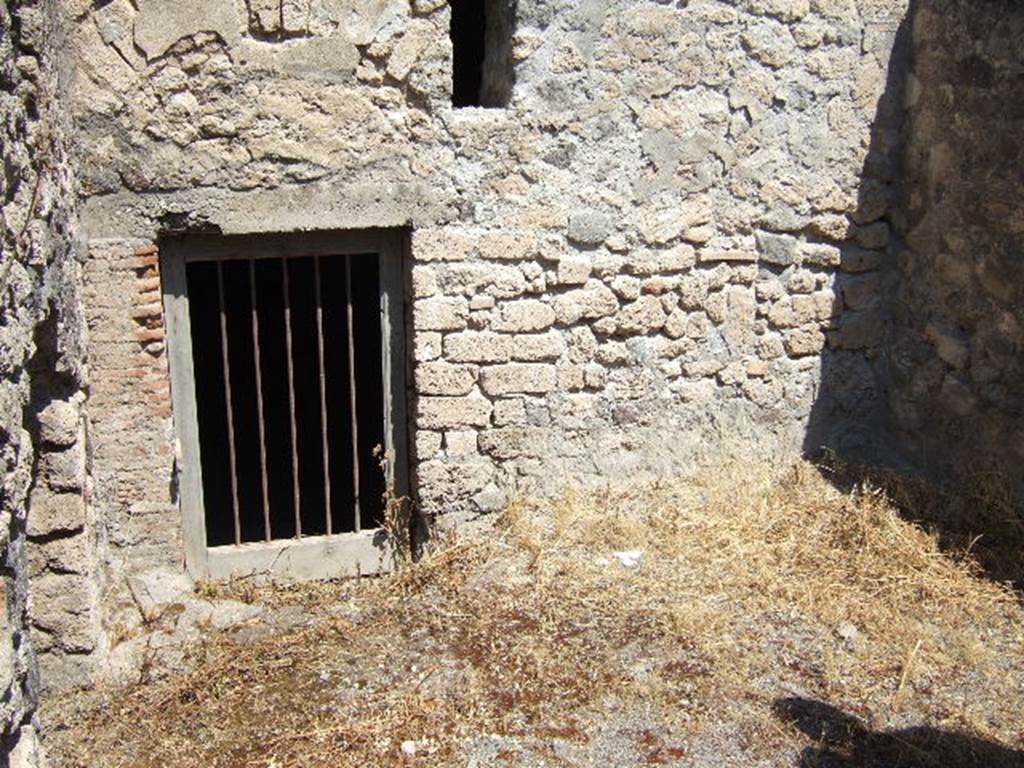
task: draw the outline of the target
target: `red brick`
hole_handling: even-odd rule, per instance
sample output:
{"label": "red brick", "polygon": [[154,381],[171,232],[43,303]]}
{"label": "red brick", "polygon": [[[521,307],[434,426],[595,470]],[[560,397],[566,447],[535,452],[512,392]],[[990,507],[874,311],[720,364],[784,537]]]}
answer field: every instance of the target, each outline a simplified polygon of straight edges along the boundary
{"label": "red brick", "polygon": [[138,331],[133,335],[139,341],[158,341],[164,339],[164,332],[162,327],[159,328],[149,329]]}

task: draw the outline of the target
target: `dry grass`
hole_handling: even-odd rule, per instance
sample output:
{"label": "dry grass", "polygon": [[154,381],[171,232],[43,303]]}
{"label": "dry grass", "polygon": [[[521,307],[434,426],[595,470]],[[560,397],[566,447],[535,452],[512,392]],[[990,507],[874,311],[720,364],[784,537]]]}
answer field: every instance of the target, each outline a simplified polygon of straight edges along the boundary
{"label": "dry grass", "polygon": [[[54,748],[66,766],[289,766],[513,764],[741,764],[792,765],[804,747],[836,765],[1022,765],[1024,757],[1024,614],[1017,593],[984,577],[970,554],[943,552],[939,537],[904,519],[887,495],[869,485],[842,492],[810,464],[780,468],[730,463],[685,483],[591,492],[570,489],[557,501],[516,503],[488,536],[446,541],[420,562],[391,578],[277,590],[247,590],[245,598],[277,605],[300,603],[312,618],[300,630],[249,637],[219,635],[195,650],[190,669],[132,689],[91,692],[43,712],[60,730]],[[642,550],[640,566],[626,569],[614,552]],[[806,712],[827,701],[857,719],[824,708],[817,720]],[[486,734],[501,746],[485,755],[479,742]],[[402,742],[415,742],[415,754],[402,754]]]}

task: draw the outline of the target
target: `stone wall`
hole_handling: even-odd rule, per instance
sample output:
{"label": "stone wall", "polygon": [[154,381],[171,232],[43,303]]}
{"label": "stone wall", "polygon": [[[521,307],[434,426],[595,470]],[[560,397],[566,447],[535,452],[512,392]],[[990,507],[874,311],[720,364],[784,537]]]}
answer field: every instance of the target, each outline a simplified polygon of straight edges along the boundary
{"label": "stone wall", "polygon": [[60,72],[53,54],[60,48],[59,16],[50,2],[19,0],[0,6],[0,136],[5,172],[0,178],[2,257],[0,264],[0,469],[0,588],[5,602],[0,614],[0,765],[37,765],[35,709],[40,683],[36,654],[53,657],[90,648],[99,632],[90,622],[89,582],[80,576],[90,561],[84,501],[85,455],[81,411],[85,378],[78,293],[79,267],[72,254],[72,193],[65,144],[65,122],[59,106]]}
{"label": "stone wall", "polygon": [[917,460],[937,470],[995,468],[1020,481],[1024,452],[1024,172],[1024,6],[1011,0],[920,0],[914,16],[914,74],[908,94],[908,144],[901,229],[907,244],[899,259],[900,280],[892,339],[893,414],[901,439]]}
{"label": "stone wall", "polygon": [[409,337],[412,362],[410,409],[416,495],[425,513],[457,517],[499,509],[513,493],[554,492],[567,482],[602,482],[682,473],[729,441],[766,455],[833,447],[870,450],[883,416],[881,349],[896,245],[890,238],[902,111],[890,74],[906,63],[899,55],[906,0],[699,0],[673,4],[627,0],[518,0],[512,50],[515,88],[507,109],[452,109],[449,9],[441,0],[175,0],[63,0],[72,30],[73,110],[88,254],[83,277],[95,378],[88,410],[94,488],[89,509],[100,525],[105,637],[124,635],[140,620],[125,575],[181,567],[181,525],[174,484],[175,441],[169,401],[155,250],[163,233],[192,231],[248,233],[402,226],[411,232]]}

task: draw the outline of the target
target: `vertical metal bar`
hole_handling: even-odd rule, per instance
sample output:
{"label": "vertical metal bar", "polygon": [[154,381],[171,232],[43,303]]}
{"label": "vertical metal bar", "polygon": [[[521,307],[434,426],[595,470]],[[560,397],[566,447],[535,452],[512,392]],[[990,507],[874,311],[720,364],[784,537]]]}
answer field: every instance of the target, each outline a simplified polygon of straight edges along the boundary
{"label": "vertical metal bar", "polygon": [[353,470],[354,531],[358,533],[361,529],[360,488],[359,473],[357,401],[355,367],[355,353],[351,275],[351,256],[345,255],[345,280],[347,325],[349,389],[350,393],[351,435]]}
{"label": "vertical metal bar", "polygon": [[268,486],[267,461],[261,365],[261,355],[259,339],[259,325],[255,277],[255,259],[249,259],[249,275],[251,306],[251,321],[254,355],[254,361],[258,417],[259,441],[262,498],[263,502],[263,516],[265,535],[265,540],[270,543],[272,536],[270,518],[270,508]]}
{"label": "vertical metal bar", "polygon": [[282,258],[282,267],[283,279],[282,283],[286,330],[286,348],[288,383],[293,485],[294,509],[296,532],[296,538],[302,538],[301,516],[301,501],[297,439],[297,427],[295,401],[294,370],[290,297],[287,258]]}
{"label": "vertical metal bar", "polygon": [[320,396],[320,411],[323,468],[325,495],[325,513],[326,535],[332,535],[331,494],[331,484],[329,464],[329,448],[326,395],[326,377],[324,356],[323,307],[321,285],[320,262],[320,256],[313,256],[316,299],[317,344]]}
{"label": "vertical metal bar", "polygon": [[241,534],[236,457],[232,394],[228,344],[226,307],[224,293],[222,261],[217,260],[218,304],[219,308],[222,358],[223,363],[227,419],[233,516],[235,539],[236,546],[241,543]]}

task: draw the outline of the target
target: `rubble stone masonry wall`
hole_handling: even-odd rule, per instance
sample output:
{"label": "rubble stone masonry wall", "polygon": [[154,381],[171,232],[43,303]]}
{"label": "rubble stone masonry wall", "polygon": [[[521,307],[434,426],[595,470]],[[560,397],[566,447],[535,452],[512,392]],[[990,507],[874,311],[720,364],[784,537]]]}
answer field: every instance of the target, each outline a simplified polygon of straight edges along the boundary
{"label": "rubble stone masonry wall", "polygon": [[[509,109],[452,109],[448,4],[441,2],[285,2],[281,9],[221,1],[190,13],[181,3],[68,3],[75,27],[75,119],[81,134],[85,222],[91,245],[87,282],[96,366],[134,371],[140,348],[134,298],[149,287],[132,259],[167,229],[219,229],[224,233],[411,226],[415,453],[420,501],[431,511],[491,509],[509,493],[553,488],[567,479],[634,477],[685,465],[717,430],[753,438],[764,450],[800,448],[816,402],[814,439],[826,444],[845,416],[869,413],[878,401],[872,363],[882,321],[878,299],[887,259],[890,170],[865,167],[879,140],[876,119],[903,4],[889,0],[745,0],[741,2],[519,2],[514,45],[516,86]],[[92,410],[100,498],[112,520],[135,504],[167,502],[168,526],[178,524],[166,492],[172,463],[170,415],[127,374],[97,382]],[[155,360],[162,352],[156,337],[143,344]],[[822,351],[829,354],[829,381],[822,381]]]}
{"label": "rubble stone masonry wall", "polygon": [[[65,511],[37,531],[51,555],[37,559],[41,590],[53,589],[41,635],[54,682],[77,683],[143,620],[129,585],[136,574],[182,570],[183,554],[157,248],[163,235],[192,232],[277,233],[395,226],[408,232],[409,425],[414,492],[424,513],[456,519],[499,509],[515,494],[553,493],[565,485],[672,476],[714,456],[722,443],[744,444],[749,454],[772,456],[833,448],[847,456],[886,460],[924,449],[895,439],[917,431],[937,445],[944,435],[932,403],[949,403],[942,424],[982,422],[994,437],[1020,435],[1020,145],[1020,14],[1008,0],[992,0],[975,28],[966,19],[977,2],[884,0],[518,0],[511,48],[515,82],[507,109],[452,108],[448,3],[434,0],[59,0],[69,32],[67,46],[85,254],[81,289],[89,335],[88,482],[77,391],[83,378],[63,351],[58,403],[40,423],[49,463],[39,508],[60,497]],[[3,505],[14,513],[29,492],[32,454],[4,448],[13,476]],[[20,371],[32,354],[25,336],[4,353],[4,365]],[[3,428],[28,447],[16,408]],[[29,329],[46,313],[30,302],[21,326]],[[58,339],[76,328],[69,319],[56,324]]]}
{"label": "rubble stone masonry wall", "polygon": [[[0,135],[4,172],[0,179],[0,381],[0,597],[0,765],[35,766],[40,758],[35,713],[38,696],[67,656],[92,650],[99,632],[94,609],[97,585],[90,570],[94,541],[85,508],[85,439],[81,410],[85,377],[81,314],[78,295],[79,267],[72,250],[73,193],[66,153],[66,119],[59,106],[62,86],[56,53],[60,45],[59,15],[54,4],[43,0],[17,0],[0,5]],[[39,653],[47,658],[40,675]]]}
{"label": "rubble stone masonry wall", "polygon": [[657,477],[685,471],[729,441],[747,443],[751,454],[775,455],[832,446],[869,450],[885,411],[878,377],[887,280],[892,276],[890,216],[900,137],[900,104],[889,83],[907,8],[905,0],[518,0],[512,50],[515,84],[507,109],[453,108],[449,4],[440,0],[110,0],[62,0],[71,31],[72,101],[85,238],[84,294],[93,373],[88,416],[94,487],[89,510],[101,522],[104,636],[124,637],[141,621],[127,576],[182,566],[181,515],[175,495],[175,447],[155,250],[163,233],[197,231],[233,234],[400,226],[409,232],[410,431],[414,490],[423,512],[455,518],[499,509],[514,494],[555,492],[564,485]]}
{"label": "rubble stone masonry wall", "polygon": [[1024,4],[1010,1],[922,0],[917,3],[914,21],[914,76],[908,95],[908,140],[901,226],[907,246],[898,258],[900,281],[890,340],[893,415],[900,440],[919,462],[945,471],[995,469],[1024,485],[1024,264],[1024,46]]}

